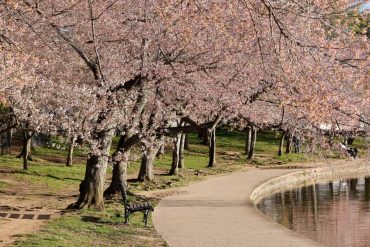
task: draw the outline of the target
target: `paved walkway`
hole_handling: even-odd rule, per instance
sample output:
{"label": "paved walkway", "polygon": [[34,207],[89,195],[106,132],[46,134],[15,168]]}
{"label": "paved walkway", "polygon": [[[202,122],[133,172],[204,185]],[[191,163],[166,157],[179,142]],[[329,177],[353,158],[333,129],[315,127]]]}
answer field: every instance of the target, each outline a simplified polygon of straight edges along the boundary
{"label": "paved walkway", "polygon": [[272,178],[291,172],[291,170],[262,170],[254,169],[246,172],[236,173],[228,176],[213,178],[190,186],[183,189],[185,193],[178,195],[167,197],[161,201],[154,211],[153,218],[154,226],[158,232],[171,247],[258,247],[258,246],[265,247],[272,246],[276,247],[289,246],[295,247],[314,246],[319,246],[315,242],[306,239],[276,223],[269,220],[250,202],[249,197],[255,187]]}

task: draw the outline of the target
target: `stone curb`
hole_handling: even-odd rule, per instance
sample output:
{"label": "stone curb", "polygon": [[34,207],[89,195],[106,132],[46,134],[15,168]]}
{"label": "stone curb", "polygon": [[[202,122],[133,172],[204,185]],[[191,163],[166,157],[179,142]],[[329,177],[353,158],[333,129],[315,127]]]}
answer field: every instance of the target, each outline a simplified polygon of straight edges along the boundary
{"label": "stone curb", "polygon": [[370,175],[370,162],[363,160],[355,160],[353,161],[341,161],[337,164],[326,167],[307,169],[294,172],[275,178],[264,183],[254,189],[250,197],[250,199],[253,204],[257,204],[260,200],[272,194],[295,188],[306,186],[317,183],[322,183],[337,179],[345,179],[354,178],[360,176],[365,176]]}

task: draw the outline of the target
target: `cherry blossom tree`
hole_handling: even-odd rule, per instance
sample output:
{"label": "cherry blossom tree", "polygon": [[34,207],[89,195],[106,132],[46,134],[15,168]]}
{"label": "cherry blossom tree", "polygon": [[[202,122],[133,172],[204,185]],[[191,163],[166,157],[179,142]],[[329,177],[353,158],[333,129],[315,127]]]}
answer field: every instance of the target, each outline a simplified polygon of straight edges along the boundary
{"label": "cherry blossom tree", "polygon": [[[134,143],[141,142],[146,160],[152,160],[158,137],[165,133],[184,133],[191,129],[206,128],[212,138],[210,149],[210,166],[215,166],[215,129],[222,121],[243,128],[252,123],[256,125],[275,123],[280,117],[281,107],[297,109],[309,122],[316,124],[333,119],[333,113],[340,111],[363,115],[358,108],[369,103],[362,99],[369,94],[366,85],[366,64],[368,45],[366,41],[345,29],[340,21],[340,13],[348,7],[346,1],[330,1],[320,0],[308,2],[255,0],[249,1],[175,1],[171,0],[109,1],[78,0],[58,1],[14,0],[1,2],[1,20],[6,38],[29,58],[19,59],[26,84],[15,91],[9,101],[19,120],[28,124],[28,129],[82,138],[90,147],[85,177],[80,186],[80,197],[73,207],[78,208],[93,206],[104,209],[103,194],[106,170],[109,162],[114,164],[112,183],[108,191],[118,184],[125,183],[125,175],[130,149]],[[109,155],[112,138],[117,131],[122,137],[114,156]],[[187,122],[187,126],[167,127],[174,120]],[[360,100],[355,102],[346,96],[356,94]],[[274,101],[278,106],[262,102],[263,98]]]}

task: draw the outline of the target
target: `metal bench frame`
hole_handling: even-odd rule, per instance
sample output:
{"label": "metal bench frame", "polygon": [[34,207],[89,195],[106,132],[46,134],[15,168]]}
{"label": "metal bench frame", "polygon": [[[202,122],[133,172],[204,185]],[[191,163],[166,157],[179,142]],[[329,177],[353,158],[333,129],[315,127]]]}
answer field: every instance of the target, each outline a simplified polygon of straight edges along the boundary
{"label": "metal bench frame", "polygon": [[148,202],[137,204],[132,203],[127,201],[127,193],[126,186],[125,186],[121,184],[120,189],[124,206],[124,213],[125,223],[128,224],[130,215],[135,212],[142,212],[143,214],[143,219],[146,227],[148,224],[148,218],[150,211],[154,212],[154,209],[150,203]]}

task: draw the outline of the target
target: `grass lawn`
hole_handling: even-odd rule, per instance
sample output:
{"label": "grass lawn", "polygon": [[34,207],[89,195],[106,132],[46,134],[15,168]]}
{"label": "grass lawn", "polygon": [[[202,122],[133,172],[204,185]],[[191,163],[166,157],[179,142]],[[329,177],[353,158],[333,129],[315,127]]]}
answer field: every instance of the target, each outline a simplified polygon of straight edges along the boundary
{"label": "grass lawn", "polygon": [[76,188],[79,184],[84,176],[84,167],[81,165],[77,165],[70,167],[65,167],[64,164],[52,163],[39,158],[35,158],[35,161],[30,163],[28,170],[21,169],[22,165],[22,160],[14,157],[14,155],[5,155],[0,157],[0,167],[2,170],[7,169],[12,172],[11,179],[15,181],[24,182],[42,187],[46,189],[51,192],[55,192],[71,187]]}
{"label": "grass lawn", "polygon": [[366,157],[366,154],[367,156],[369,152],[368,151],[370,147],[370,140],[366,141],[365,138],[355,138],[355,139],[352,145],[350,146],[358,148],[359,152],[359,155],[362,157]]}
{"label": "grass lawn", "polygon": [[153,247],[166,246],[165,242],[157,235],[152,225],[149,227],[144,227],[142,220],[142,214],[138,213],[134,214],[130,217],[130,225],[124,224],[122,217],[116,217],[122,214],[122,205],[116,202],[109,201],[106,205],[106,212],[97,212],[90,210],[74,213],[70,213],[66,216],[61,217],[50,221],[43,229],[35,233],[24,236],[24,239],[16,242],[15,246],[36,246],[40,247],[59,246],[71,246],[75,247],[96,246],[118,246]]}
{"label": "grass lawn", "polygon": [[3,188],[5,188],[8,184],[2,181],[0,181],[0,189]]}
{"label": "grass lawn", "polygon": [[[266,131],[258,133],[256,148],[256,155],[254,161],[247,161],[244,154],[245,140],[245,133],[237,131],[229,132],[220,128],[217,132],[217,168],[206,168],[208,161],[208,147],[202,144],[195,134],[189,134],[190,149],[185,151],[185,169],[180,170],[178,175],[174,176],[167,175],[171,162],[171,151],[169,146],[164,157],[157,159],[155,165],[156,181],[143,183],[135,181],[140,165],[140,160],[131,162],[128,171],[131,180],[129,189],[136,194],[144,190],[156,190],[183,186],[211,175],[222,174],[245,168],[247,164],[268,165],[311,160],[309,156],[302,154],[290,154],[279,157],[276,155],[278,150],[279,136],[276,132]],[[142,214],[137,213],[132,216],[131,225],[124,225],[122,217],[116,217],[122,214],[123,207],[117,197],[116,200],[106,201],[106,212],[98,212],[91,210],[69,212],[61,217],[49,221],[43,229],[30,235],[22,236],[21,240],[16,242],[16,246],[165,246],[164,242],[157,234],[152,226],[151,217],[149,221],[150,227],[144,227],[142,220]],[[27,171],[22,170],[22,160],[14,158],[15,154],[0,156],[0,192],[10,190],[18,184],[22,184],[22,188],[26,187],[37,190],[38,193],[50,193],[57,196],[62,193],[78,194],[78,185],[84,176],[86,153],[82,150],[76,150],[77,158],[73,167],[65,167],[64,163],[67,152],[48,148],[38,148],[33,153],[35,161],[31,162]],[[159,198],[143,198],[139,196],[130,198],[135,201],[150,200],[155,205]],[[108,169],[107,179],[109,183],[112,169]],[[113,144],[117,143],[118,139],[116,137]],[[61,200],[62,207],[66,207]]]}

